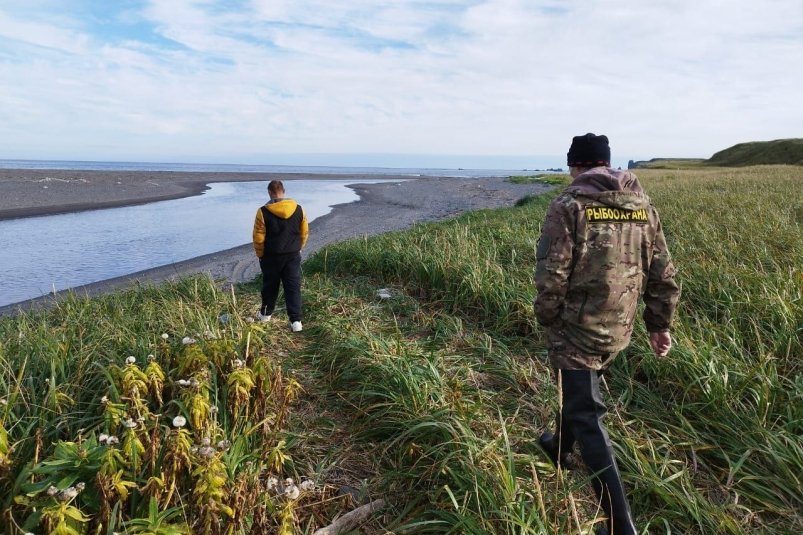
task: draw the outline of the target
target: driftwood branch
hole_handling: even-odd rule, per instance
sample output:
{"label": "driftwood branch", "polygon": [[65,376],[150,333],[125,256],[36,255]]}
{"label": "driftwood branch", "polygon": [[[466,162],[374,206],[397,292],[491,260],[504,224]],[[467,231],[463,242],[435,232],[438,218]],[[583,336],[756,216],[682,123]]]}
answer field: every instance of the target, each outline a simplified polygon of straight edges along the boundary
{"label": "driftwood branch", "polygon": [[352,530],[358,525],[364,522],[376,511],[382,509],[385,505],[384,499],[377,499],[350,512],[345,514],[326,527],[321,528],[315,531],[312,535],[337,535],[342,532]]}

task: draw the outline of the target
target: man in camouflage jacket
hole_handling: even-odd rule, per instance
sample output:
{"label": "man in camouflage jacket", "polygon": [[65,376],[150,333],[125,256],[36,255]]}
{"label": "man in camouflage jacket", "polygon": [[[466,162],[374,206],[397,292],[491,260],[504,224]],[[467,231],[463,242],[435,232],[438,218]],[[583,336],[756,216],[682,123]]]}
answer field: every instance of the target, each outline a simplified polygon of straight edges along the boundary
{"label": "man in camouflage jacket", "polygon": [[587,134],[574,138],[567,158],[573,182],[550,205],[538,244],[535,280],[538,292],[534,305],[536,317],[546,331],[549,361],[556,372],[561,401],[555,433],[544,433],[539,441],[554,463],[568,467],[568,454],[578,441],[585,464],[596,477],[591,480],[609,522],[597,533],[631,534],[636,532],[609,437],[602,421],[606,411],[599,389],[599,374],[630,341],[639,298],[645,302],[644,319],[656,356],[665,356],[671,347],[670,324],[678,301],[679,291],[674,279],[675,274],[657,211],[632,172],[610,169],[610,150],[607,137]]}

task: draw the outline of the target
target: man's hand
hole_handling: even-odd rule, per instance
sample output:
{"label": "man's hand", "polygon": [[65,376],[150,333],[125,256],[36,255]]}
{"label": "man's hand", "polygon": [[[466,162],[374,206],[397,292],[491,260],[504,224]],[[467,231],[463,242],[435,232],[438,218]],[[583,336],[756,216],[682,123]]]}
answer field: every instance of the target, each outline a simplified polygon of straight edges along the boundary
{"label": "man's hand", "polygon": [[663,357],[667,355],[672,345],[672,339],[669,331],[659,332],[650,333],[649,337],[650,339],[650,344],[654,352],[657,357]]}

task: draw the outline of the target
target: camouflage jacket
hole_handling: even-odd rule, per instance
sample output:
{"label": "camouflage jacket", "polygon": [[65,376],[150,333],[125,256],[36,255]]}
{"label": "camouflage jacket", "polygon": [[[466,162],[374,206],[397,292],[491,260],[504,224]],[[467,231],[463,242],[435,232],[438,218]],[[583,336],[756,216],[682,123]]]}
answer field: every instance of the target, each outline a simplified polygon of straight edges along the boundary
{"label": "camouflage jacket", "polygon": [[657,212],[635,176],[629,172],[597,167],[578,176],[550,205],[537,247],[535,280],[538,293],[534,305],[536,317],[542,326],[558,328],[575,347],[593,354],[616,353],[628,345],[631,335],[639,297],[643,297],[646,306],[643,316],[649,332],[668,331],[678,301],[679,289],[674,280],[675,273]]}

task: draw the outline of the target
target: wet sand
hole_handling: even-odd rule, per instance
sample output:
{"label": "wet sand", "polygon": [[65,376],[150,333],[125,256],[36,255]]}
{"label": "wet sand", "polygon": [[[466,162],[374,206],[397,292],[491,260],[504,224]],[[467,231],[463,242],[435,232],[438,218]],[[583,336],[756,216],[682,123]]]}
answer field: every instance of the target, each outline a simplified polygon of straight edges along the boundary
{"label": "wet sand", "polygon": [[[436,177],[411,178],[407,176],[231,173],[127,172],[53,170],[0,170],[0,220],[5,219],[138,204],[200,194],[211,182],[266,181],[276,178],[284,181],[288,197],[292,197],[292,181],[300,179],[323,179],[350,180],[361,199],[352,203],[336,205],[330,213],[310,223],[310,236],[303,254],[308,256],[327,244],[347,239],[407,228],[417,223],[444,219],[471,210],[511,206],[521,197],[546,191],[550,186],[534,184],[511,184],[503,177],[478,178]],[[148,270],[75,288],[70,291],[88,295],[95,295],[123,288],[138,281],[151,283],[196,273],[207,273],[216,279],[237,283],[251,280],[259,274],[259,267],[250,243],[235,248]],[[0,307],[0,316],[19,310],[48,306],[65,291],[32,300]],[[379,178],[400,181],[361,185],[360,180]]]}

